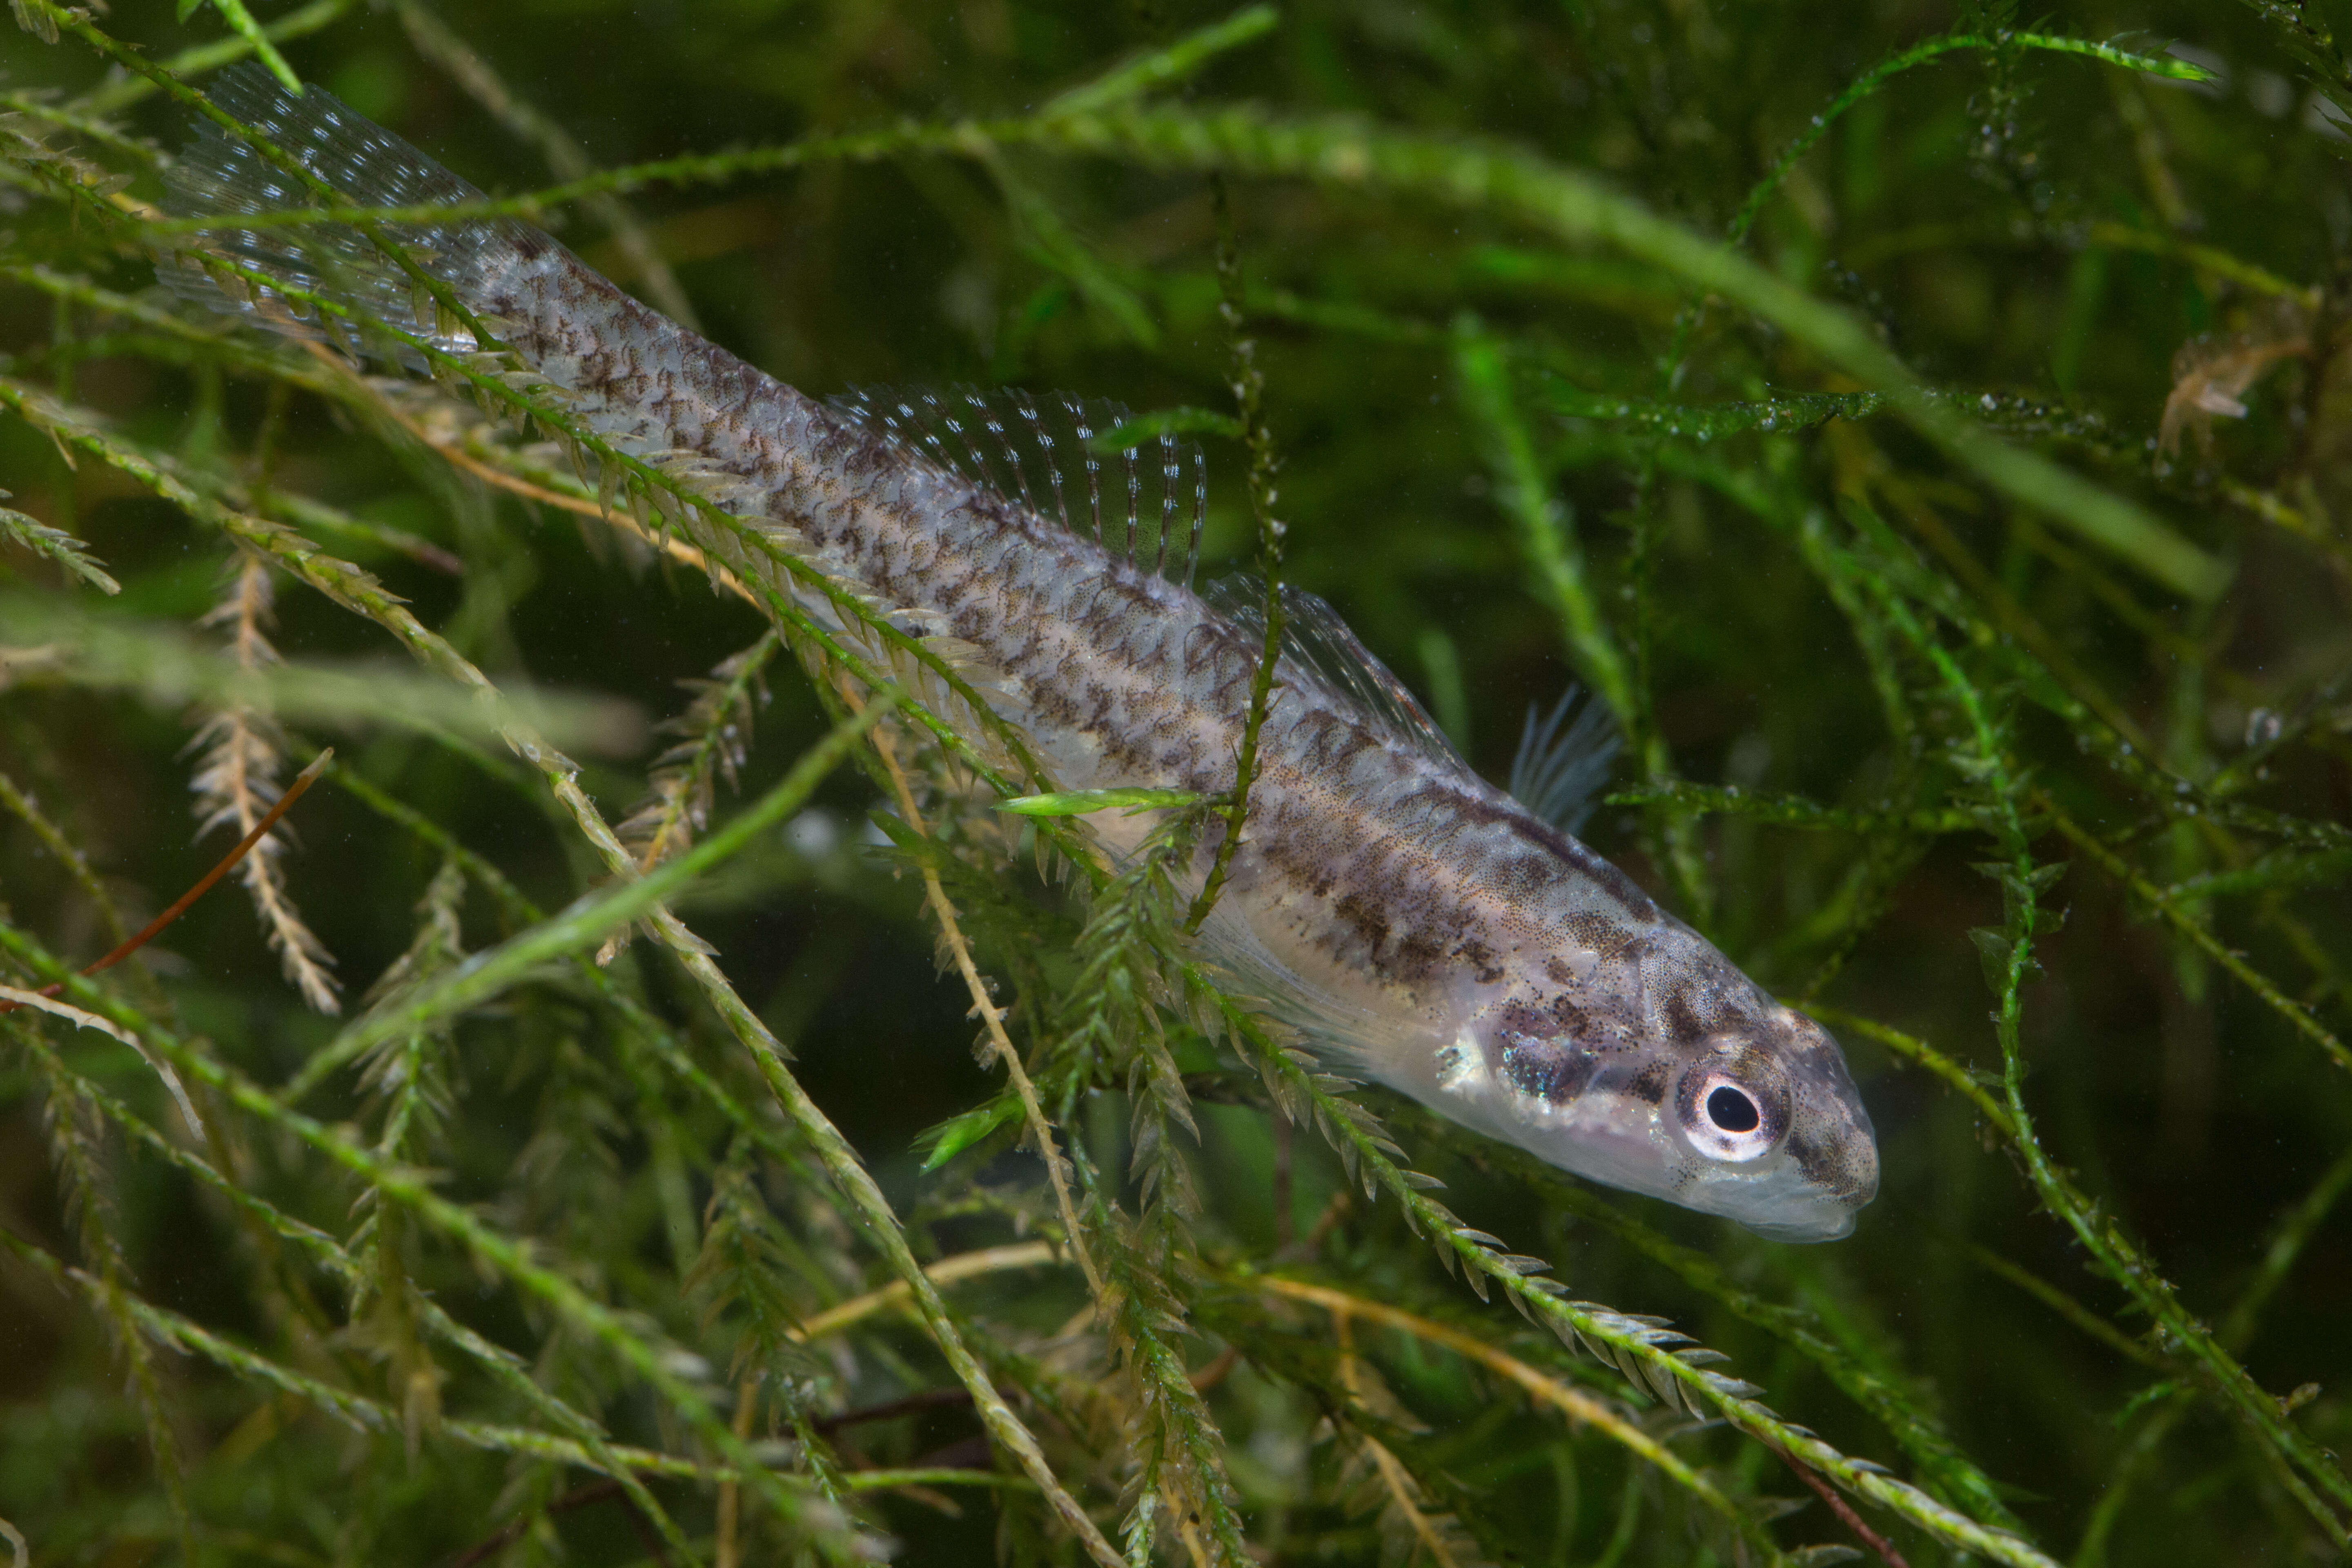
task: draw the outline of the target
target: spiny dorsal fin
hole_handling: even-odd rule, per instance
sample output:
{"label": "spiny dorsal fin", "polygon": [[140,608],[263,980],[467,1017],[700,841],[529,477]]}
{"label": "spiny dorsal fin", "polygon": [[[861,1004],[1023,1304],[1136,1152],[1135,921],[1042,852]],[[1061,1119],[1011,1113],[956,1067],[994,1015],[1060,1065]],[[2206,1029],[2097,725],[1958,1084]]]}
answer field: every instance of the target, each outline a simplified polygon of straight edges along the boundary
{"label": "spiny dorsal fin", "polygon": [[[1387,736],[1453,768],[1462,766],[1457,752],[1408,688],[1370,652],[1328,603],[1317,595],[1286,584],[1282,588],[1285,624],[1282,654],[1310,671],[1336,694],[1349,700]],[[1219,579],[1203,590],[1202,599],[1253,638],[1262,637],[1265,624],[1263,584],[1244,573]]]}
{"label": "spiny dorsal fin", "polygon": [[1583,691],[1572,685],[1546,717],[1531,703],[1525,719],[1521,741],[1509,775],[1508,793],[1534,814],[1574,837],[1592,810],[1594,797],[1604,784],[1622,742],[1612,714],[1602,703],[1588,698],[1570,720]]}
{"label": "spiny dorsal fin", "polygon": [[1108,548],[1117,557],[1189,586],[1197,564],[1206,504],[1205,458],[1197,445],[1163,432],[1135,445],[1105,449],[1103,437],[1130,423],[1129,411],[1116,403],[1060,394],[1037,396],[1017,389],[952,388],[947,391],[869,386],[828,398],[829,406],[895,438],[909,450]]}

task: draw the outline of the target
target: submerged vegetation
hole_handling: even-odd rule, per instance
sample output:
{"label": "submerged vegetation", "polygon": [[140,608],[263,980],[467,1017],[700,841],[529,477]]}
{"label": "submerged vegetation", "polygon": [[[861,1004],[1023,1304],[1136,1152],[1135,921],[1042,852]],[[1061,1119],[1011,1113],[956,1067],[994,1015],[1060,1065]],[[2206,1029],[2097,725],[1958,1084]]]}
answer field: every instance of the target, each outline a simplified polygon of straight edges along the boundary
{"label": "submerged vegetation", "polygon": [[[1580,0],[1557,6],[869,5],[369,4],[80,10],[16,0],[0,85],[0,1538],[20,1563],[909,1561],[1119,1563],[2282,1563],[2337,1560],[2352,1537],[2352,58],[2313,5],[2012,8]],[[428,382],[262,338],[156,289],[149,248],[193,243],[152,205],[208,73],[257,51],[404,133],[647,300],[803,389],[998,384],[1113,398],[1210,452],[1209,561],[1328,597],[1489,776],[1503,777],[1526,710],[1580,681],[1625,736],[1589,839],[1845,1045],[1878,1127],[1885,1182],[1851,1240],[1801,1248],[1566,1177],[1314,1065],[1194,961],[1171,860],[1221,800],[1041,798],[988,772],[929,711],[939,679],[766,620],[661,526],[678,497],[482,364],[445,359]],[[286,824],[134,959],[80,976],[196,881],[331,744]],[[1092,852],[1087,810],[1186,807],[1124,866]]]}

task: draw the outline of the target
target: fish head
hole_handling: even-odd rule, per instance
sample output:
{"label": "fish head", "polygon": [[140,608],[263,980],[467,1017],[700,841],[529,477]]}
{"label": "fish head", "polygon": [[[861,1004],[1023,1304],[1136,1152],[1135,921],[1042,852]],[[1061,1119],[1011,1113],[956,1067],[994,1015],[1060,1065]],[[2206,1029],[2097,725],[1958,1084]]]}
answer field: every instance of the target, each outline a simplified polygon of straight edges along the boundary
{"label": "fish head", "polygon": [[1475,1009],[1441,1060],[1437,1087],[1461,1118],[1587,1178],[1728,1218],[1774,1240],[1826,1241],[1846,1236],[1878,1186],[1878,1157],[1871,1122],[1836,1042],[1817,1022],[1774,1001],[1696,934],[1677,926],[1623,964],[1581,965],[1566,984],[1514,987]]}
{"label": "fish head", "polygon": [[1826,1241],[1850,1234],[1857,1212],[1875,1195],[1880,1170],[1873,1127],[1835,1040],[1814,1020],[1775,1003],[1758,1026],[1714,1036],[1680,1065],[1658,1110],[1660,1131],[1689,1157],[1674,1164],[1672,1190],[1652,1189],[1688,1206],[1728,1217],[1764,1236],[1788,1241]]}

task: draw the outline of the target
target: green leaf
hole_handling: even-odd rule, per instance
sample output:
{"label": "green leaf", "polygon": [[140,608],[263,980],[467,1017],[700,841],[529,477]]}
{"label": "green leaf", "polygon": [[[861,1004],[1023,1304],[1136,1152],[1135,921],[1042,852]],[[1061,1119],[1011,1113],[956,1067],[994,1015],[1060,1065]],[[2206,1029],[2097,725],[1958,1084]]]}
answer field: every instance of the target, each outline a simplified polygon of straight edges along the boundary
{"label": "green leaf", "polygon": [[[120,584],[100,567],[81,540],[68,532],[45,525],[34,518],[0,506],[0,537],[53,561],[74,576],[109,595],[120,594]],[[7,498],[9,492],[0,489],[0,500]]]}
{"label": "green leaf", "polygon": [[928,1174],[1021,1118],[1024,1110],[1016,1095],[1005,1094],[918,1133],[913,1147],[925,1152],[920,1170]]}
{"label": "green leaf", "polygon": [[1030,816],[1075,816],[1102,810],[1125,808],[1129,814],[1149,809],[1181,809],[1200,804],[1204,797],[1197,793],[1173,789],[1128,787],[1038,795],[1018,797],[999,803],[996,809]]}
{"label": "green leaf", "polygon": [[2005,989],[2009,963],[2015,942],[2008,933],[1990,928],[1971,928],[1967,934],[1979,951],[1985,982],[1989,989],[1999,994]]}
{"label": "green leaf", "polygon": [[1016,174],[1001,158],[992,156],[982,161],[995,181],[1025,240],[1024,247],[1039,265],[1066,278],[1087,301],[1109,317],[1132,342],[1147,350],[1158,348],[1161,332],[1150,310],[1135,289],[1076,234],[1044,195]]}

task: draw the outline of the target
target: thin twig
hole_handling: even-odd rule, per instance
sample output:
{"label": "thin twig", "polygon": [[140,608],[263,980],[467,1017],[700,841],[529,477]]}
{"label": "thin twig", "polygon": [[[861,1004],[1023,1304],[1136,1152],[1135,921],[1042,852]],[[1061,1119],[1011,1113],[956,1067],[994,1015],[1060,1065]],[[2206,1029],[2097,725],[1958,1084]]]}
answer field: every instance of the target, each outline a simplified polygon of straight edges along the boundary
{"label": "thin twig", "polygon": [[1223,1381],[1238,1363],[1240,1353],[1237,1346],[1228,1344],[1210,1362],[1190,1374],[1190,1380],[1196,1392],[1205,1393]]}
{"label": "thin twig", "polygon": [[1727,1515],[1737,1517],[1737,1508],[1717,1489],[1606,1403],[1463,1331],[1381,1302],[1333,1288],[1272,1275],[1261,1275],[1245,1280],[1250,1287],[1271,1295],[1302,1301],[1400,1330],[1481,1364],[1573,1420],[1593,1425],[1636,1455],[1672,1476],[1697,1496]]}
{"label": "thin twig", "polygon": [[[948,1258],[921,1271],[934,1286],[943,1286],[984,1274],[1015,1268],[1043,1267],[1057,1261],[1055,1250],[1048,1242],[1037,1241],[982,1249]],[[912,1291],[904,1280],[898,1280],[822,1311],[799,1325],[791,1337],[801,1343],[812,1342],[836,1332],[877,1311],[912,1302]]]}
{"label": "thin twig", "polygon": [[[268,710],[235,698],[212,712],[197,734],[203,752],[192,786],[198,798],[203,833],[229,823],[248,833],[276,793],[281,733]],[[336,983],[328,971],[333,961],[292,901],[278,860],[285,841],[265,834],[240,862],[240,875],[285,971],[311,1009],[329,1016],[340,1012]],[[250,676],[278,664],[279,657],[265,635],[274,596],[267,560],[257,552],[238,551],[234,557],[232,590],[199,624],[230,628],[236,668]]]}
{"label": "thin twig", "polygon": [[300,345],[332,371],[334,378],[355,389],[351,401],[366,403],[371,408],[452,466],[487,484],[506,490],[526,500],[598,520],[634,536],[684,566],[709,576],[719,587],[751,604],[758,600],[730,570],[709,560],[701,549],[668,531],[645,529],[633,517],[594,499],[551,489],[492,465],[411,416],[367,378],[355,374],[341,358],[322,343],[308,342]]}
{"label": "thin twig", "polygon": [[[117,964],[138,951],[172,924],[254,848],[325,770],[334,752],[327,747],[305,767],[262,817],[231,850],[180,898],[135,934],[79,972],[91,976]],[[62,983],[41,988],[37,994],[51,998],[62,994]],[[0,1005],[1,1015],[26,1004],[11,1002]]]}
{"label": "thin twig", "polygon": [[[995,1057],[1003,1063],[1021,1101],[1029,1134],[1047,1169],[1068,1245],[1087,1280],[1091,1297],[1099,1304],[1105,1299],[1105,1284],[1085,1242],[1069,1189],[1062,1158],[1030,1078],[1003,1024],[1003,1013],[995,1005],[984,978],[980,975],[936,870],[927,864],[920,868],[928,900],[979,1016],[984,1022]],[[888,736],[877,726],[869,738],[890,780],[903,817],[917,835],[930,837]],[[843,698],[856,710],[864,705],[845,688]]]}
{"label": "thin twig", "polygon": [[[716,1568],[740,1568],[740,1555],[739,1531],[740,1502],[740,1484],[731,1478],[720,1484],[717,1508],[715,1554]],[[749,1443],[758,1404],[760,1378],[756,1372],[742,1378],[738,1388],[737,1406],[731,1428],[739,1441]]]}
{"label": "thin twig", "polygon": [[1852,1532],[1891,1568],[1909,1568],[1906,1560],[1889,1541],[1868,1526],[1837,1490],[1815,1471],[1776,1445],[1769,1445],[1808,1487],[1816,1492]]}

